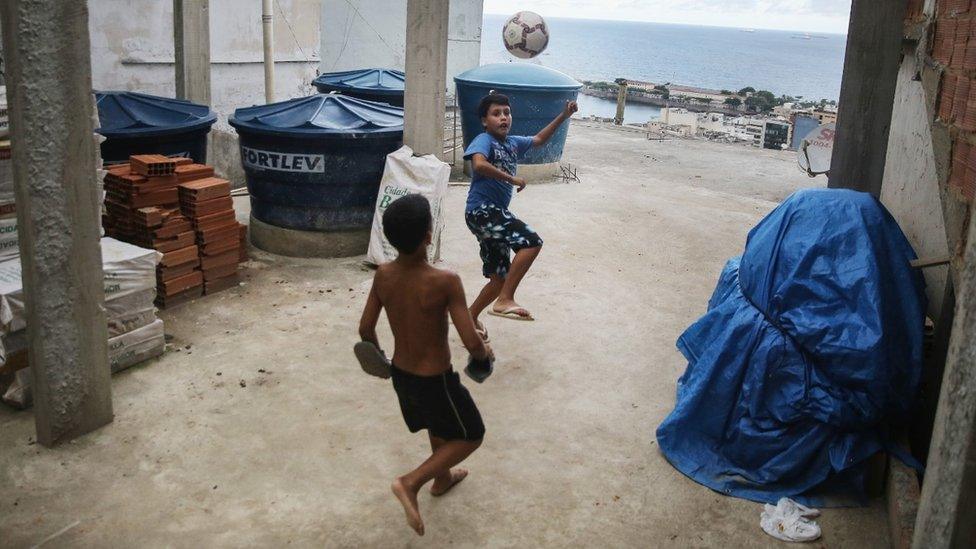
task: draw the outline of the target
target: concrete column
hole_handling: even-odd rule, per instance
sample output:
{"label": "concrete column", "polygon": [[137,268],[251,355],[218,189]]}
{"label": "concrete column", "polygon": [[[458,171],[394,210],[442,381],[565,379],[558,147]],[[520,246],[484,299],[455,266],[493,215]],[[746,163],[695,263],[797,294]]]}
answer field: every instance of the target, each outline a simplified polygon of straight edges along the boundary
{"label": "concrete column", "polygon": [[211,105],[210,34],[209,0],[173,0],[176,97],[206,105]]}
{"label": "concrete column", "polygon": [[921,496],[920,506],[915,528],[913,547],[927,548],[970,547],[976,537],[976,340],[973,336],[976,332],[976,222],[970,221],[969,232],[957,296],[957,304],[951,338]]}
{"label": "concrete column", "polygon": [[618,89],[617,104],[616,115],[614,121],[616,125],[622,125],[624,120],[624,115],[626,102],[628,82],[623,79],[617,79]]}
{"label": "concrete column", "polygon": [[406,72],[404,106],[405,110],[404,131],[404,142],[418,154],[434,154],[439,157],[443,155],[443,135],[445,112],[446,73],[449,17],[449,0],[407,0],[407,11],[405,71]]}
{"label": "concrete column", "polygon": [[851,12],[835,139],[828,185],[832,188],[846,188],[868,192],[880,197],[898,73],[902,55],[901,46],[907,2],[903,0],[853,0]]}
{"label": "concrete column", "polygon": [[69,440],[113,421],[99,230],[99,198],[92,183],[95,177],[88,11],[85,1],[41,0],[7,0],[0,3],[18,223],[28,330],[28,353],[32,374],[37,441],[48,447]]}

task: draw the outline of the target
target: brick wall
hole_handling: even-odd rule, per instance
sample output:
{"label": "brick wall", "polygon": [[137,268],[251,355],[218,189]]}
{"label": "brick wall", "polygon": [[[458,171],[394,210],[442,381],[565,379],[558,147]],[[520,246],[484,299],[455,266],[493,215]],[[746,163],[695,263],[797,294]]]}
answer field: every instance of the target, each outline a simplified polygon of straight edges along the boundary
{"label": "brick wall", "polygon": [[[929,57],[943,69],[941,88],[936,106],[938,119],[942,121],[949,130],[952,146],[948,188],[949,199],[964,203],[969,211],[976,194],[976,0],[938,0],[935,7],[934,20],[934,30],[928,49]],[[909,20],[917,20],[922,16],[920,1],[911,0],[909,6]]]}

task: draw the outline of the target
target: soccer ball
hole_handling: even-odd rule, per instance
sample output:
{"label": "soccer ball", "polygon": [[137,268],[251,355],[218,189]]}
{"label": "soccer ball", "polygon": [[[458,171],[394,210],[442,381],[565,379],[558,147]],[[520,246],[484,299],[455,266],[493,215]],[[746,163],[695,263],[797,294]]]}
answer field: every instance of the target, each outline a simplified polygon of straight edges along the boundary
{"label": "soccer ball", "polygon": [[530,11],[521,11],[512,16],[503,27],[503,40],[507,50],[516,57],[526,59],[535,57],[544,51],[548,44],[549,36],[548,28],[543,18],[539,15]]}

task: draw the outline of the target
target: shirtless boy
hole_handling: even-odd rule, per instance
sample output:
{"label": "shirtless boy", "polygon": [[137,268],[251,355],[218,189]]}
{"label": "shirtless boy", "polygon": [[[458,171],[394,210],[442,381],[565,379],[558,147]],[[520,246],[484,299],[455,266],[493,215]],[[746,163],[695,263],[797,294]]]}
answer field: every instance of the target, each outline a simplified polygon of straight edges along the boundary
{"label": "shirtless boy", "polygon": [[427,260],[427,249],[432,237],[430,205],[421,195],[408,195],[393,202],[383,214],[384,234],[399,253],[397,259],[378,268],[361,320],[359,331],[362,340],[380,348],[375,329],[381,310],[385,307],[395,342],[392,365],[389,369],[405,422],[411,433],[427,429],[433,453],[415,469],[395,479],[390,488],[403,507],[408,524],[420,535],[424,535],[424,524],[419,511],[417,495],[422,486],[433,479],[430,494],[440,497],[467,476],[468,470],[453,467],[465,459],[481,445],[485,430],[480,414],[469,393],[461,384],[459,375],[453,370],[448,342],[448,314],[472,358],[472,364],[489,365],[491,351],[476,332],[474,322],[467,306],[461,281],[457,274],[431,266]]}

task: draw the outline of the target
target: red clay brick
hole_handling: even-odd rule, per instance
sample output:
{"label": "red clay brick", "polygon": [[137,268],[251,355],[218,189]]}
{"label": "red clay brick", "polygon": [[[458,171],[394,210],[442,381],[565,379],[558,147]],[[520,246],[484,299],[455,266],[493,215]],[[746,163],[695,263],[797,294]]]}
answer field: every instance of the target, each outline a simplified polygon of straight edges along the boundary
{"label": "red clay brick", "polygon": [[165,296],[173,296],[180,293],[200,285],[203,283],[203,273],[199,271],[195,271],[189,274],[168,281],[164,281],[162,285],[162,294]]}
{"label": "red clay brick", "polygon": [[226,265],[236,264],[239,256],[237,249],[232,251],[214,256],[206,256],[201,258],[201,268],[204,270],[208,270]]}
{"label": "red clay brick", "polygon": [[162,155],[154,154],[152,155],[134,155],[130,157],[130,163],[133,171],[144,176],[161,176],[174,174],[176,164],[176,160]]}
{"label": "red clay brick", "polygon": [[188,203],[196,203],[219,198],[230,196],[230,182],[220,178],[212,177],[209,178],[192,181],[179,185],[180,193],[180,201]]}
{"label": "red clay brick", "polygon": [[967,44],[969,39],[970,21],[957,21],[954,35],[952,41],[952,58],[949,66],[961,69],[964,65]]}
{"label": "red clay brick", "polygon": [[193,261],[198,260],[199,249],[196,245],[192,245],[185,248],[178,249],[164,254],[159,264],[166,267],[172,267],[185,264]]}
{"label": "red clay brick", "polygon": [[959,77],[957,81],[957,86],[953,97],[951,118],[955,124],[961,124],[965,116],[972,82],[968,77]]}
{"label": "red clay brick", "polygon": [[226,265],[203,271],[204,281],[206,282],[233,275],[237,272],[238,265],[235,262],[234,264]]}
{"label": "red clay brick", "polygon": [[943,77],[942,89],[940,96],[939,118],[948,124],[951,123],[953,104],[953,97],[955,94],[958,78],[954,75],[947,75]]}
{"label": "red clay brick", "polygon": [[208,295],[238,286],[240,283],[239,275],[236,273],[232,275],[211,281],[204,281],[204,294]]}

